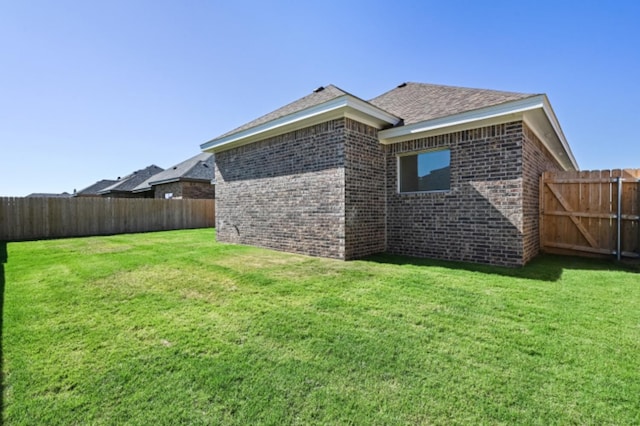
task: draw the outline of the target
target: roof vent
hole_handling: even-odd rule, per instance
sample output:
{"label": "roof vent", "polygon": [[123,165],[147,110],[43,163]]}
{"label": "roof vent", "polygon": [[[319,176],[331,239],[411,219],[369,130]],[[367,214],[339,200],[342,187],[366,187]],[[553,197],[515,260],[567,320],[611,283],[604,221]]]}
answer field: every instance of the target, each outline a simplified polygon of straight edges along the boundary
{"label": "roof vent", "polygon": [[177,166],[175,166],[174,165],[173,170],[176,170],[177,168]]}
{"label": "roof vent", "polygon": [[321,86],[317,88],[312,92],[317,93],[323,91],[325,88],[322,86]]}
{"label": "roof vent", "polygon": [[401,84],[396,87],[398,88],[402,88],[408,85],[406,84],[408,83],[405,82],[401,83]]}

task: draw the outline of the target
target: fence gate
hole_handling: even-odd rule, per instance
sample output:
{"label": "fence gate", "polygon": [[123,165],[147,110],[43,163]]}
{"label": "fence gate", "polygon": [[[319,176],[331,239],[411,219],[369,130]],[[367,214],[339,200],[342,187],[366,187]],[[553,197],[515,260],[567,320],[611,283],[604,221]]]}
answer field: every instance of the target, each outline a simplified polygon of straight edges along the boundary
{"label": "fence gate", "polygon": [[541,176],[540,193],[540,246],[543,251],[579,255],[615,255],[619,259],[623,257],[640,258],[640,169],[564,172],[546,172]]}

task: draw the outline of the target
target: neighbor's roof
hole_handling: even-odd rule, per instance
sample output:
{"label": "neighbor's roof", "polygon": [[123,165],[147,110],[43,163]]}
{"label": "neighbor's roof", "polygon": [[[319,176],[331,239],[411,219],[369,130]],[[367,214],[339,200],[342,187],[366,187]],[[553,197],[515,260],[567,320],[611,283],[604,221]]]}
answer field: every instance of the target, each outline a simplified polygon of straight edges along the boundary
{"label": "neighbor's roof", "polygon": [[194,180],[211,181],[214,177],[214,155],[210,153],[201,153],[150,177],[135,187],[132,192],[140,192],[149,190],[155,185],[183,180]]}
{"label": "neighbor's roof", "polygon": [[75,193],[76,196],[81,195],[98,195],[98,192],[116,183],[118,180],[111,180],[103,179]]}
{"label": "neighbor's roof", "polygon": [[216,139],[231,135],[277,119],[303,110],[323,103],[347,94],[348,93],[333,85],[329,85],[325,87],[320,87],[310,94],[286,105],[274,111],[262,116],[226,133],[219,136]]}
{"label": "neighbor's roof", "polygon": [[64,192],[62,193],[32,193],[26,196],[25,198],[69,198],[73,195],[66,192]]}
{"label": "neighbor's roof", "polygon": [[141,183],[150,177],[158,173],[163,171],[163,169],[155,165],[151,165],[144,169],[138,170],[120,179],[114,184],[97,192],[100,194],[106,194],[112,192],[130,192]]}
{"label": "neighbor's roof", "polygon": [[492,90],[468,88],[409,82],[401,85],[369,101],[370,103],[403,119],[405,125],[452,115],[522,99],[528,98],[537,95]]}

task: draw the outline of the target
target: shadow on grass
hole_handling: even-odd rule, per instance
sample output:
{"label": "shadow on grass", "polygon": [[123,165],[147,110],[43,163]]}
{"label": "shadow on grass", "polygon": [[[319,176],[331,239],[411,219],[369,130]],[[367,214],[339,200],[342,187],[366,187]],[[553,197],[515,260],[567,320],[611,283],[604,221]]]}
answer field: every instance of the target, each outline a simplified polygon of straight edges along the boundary
{"label": "shadow on grass", "polygon": [[502,276],[551,282],[557,281],[561,278],[563,270],[569,269],[584,270],[620,270],[629,272],[640,273],[640,263],[634,262],[617,262],[613,260],[584,258],[578,257],[544,254],[537,257],[525,266],[518,268],[512,268],[451,261],[417,258],[398,255],[378,254],[367,257],[363,260],[379,263],[398,265],[427,266],[444,268],[489,274],[493,274]]}
{"label": "shadow on grass", "polygon": [[4,365],[3,342],[4,297],[5,289],[5,281],[4,264],[8,261],[7,247],[7,243],[3,241],[0,241],[0,423],[2,423],[2,417],[4,410],[4,389],[5,385],[4,374]]}

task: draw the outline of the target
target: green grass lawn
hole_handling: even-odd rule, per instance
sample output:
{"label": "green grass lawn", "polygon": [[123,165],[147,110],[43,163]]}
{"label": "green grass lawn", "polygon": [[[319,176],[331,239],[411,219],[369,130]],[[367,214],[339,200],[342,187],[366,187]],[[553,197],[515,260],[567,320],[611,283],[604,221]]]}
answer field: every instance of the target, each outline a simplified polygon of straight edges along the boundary
{"label": "green grass lawn", "polygon": [[163,425],[188,424],[363,424],[640,424],[640,277],[637,267],[563,257],[541,257],[522,269],[509,269],[381,255],[360,261],[345,262],[216,243],[211,229],[7,244],[5,271],[3,326],[3,417],[5,424],[110,424]]}

